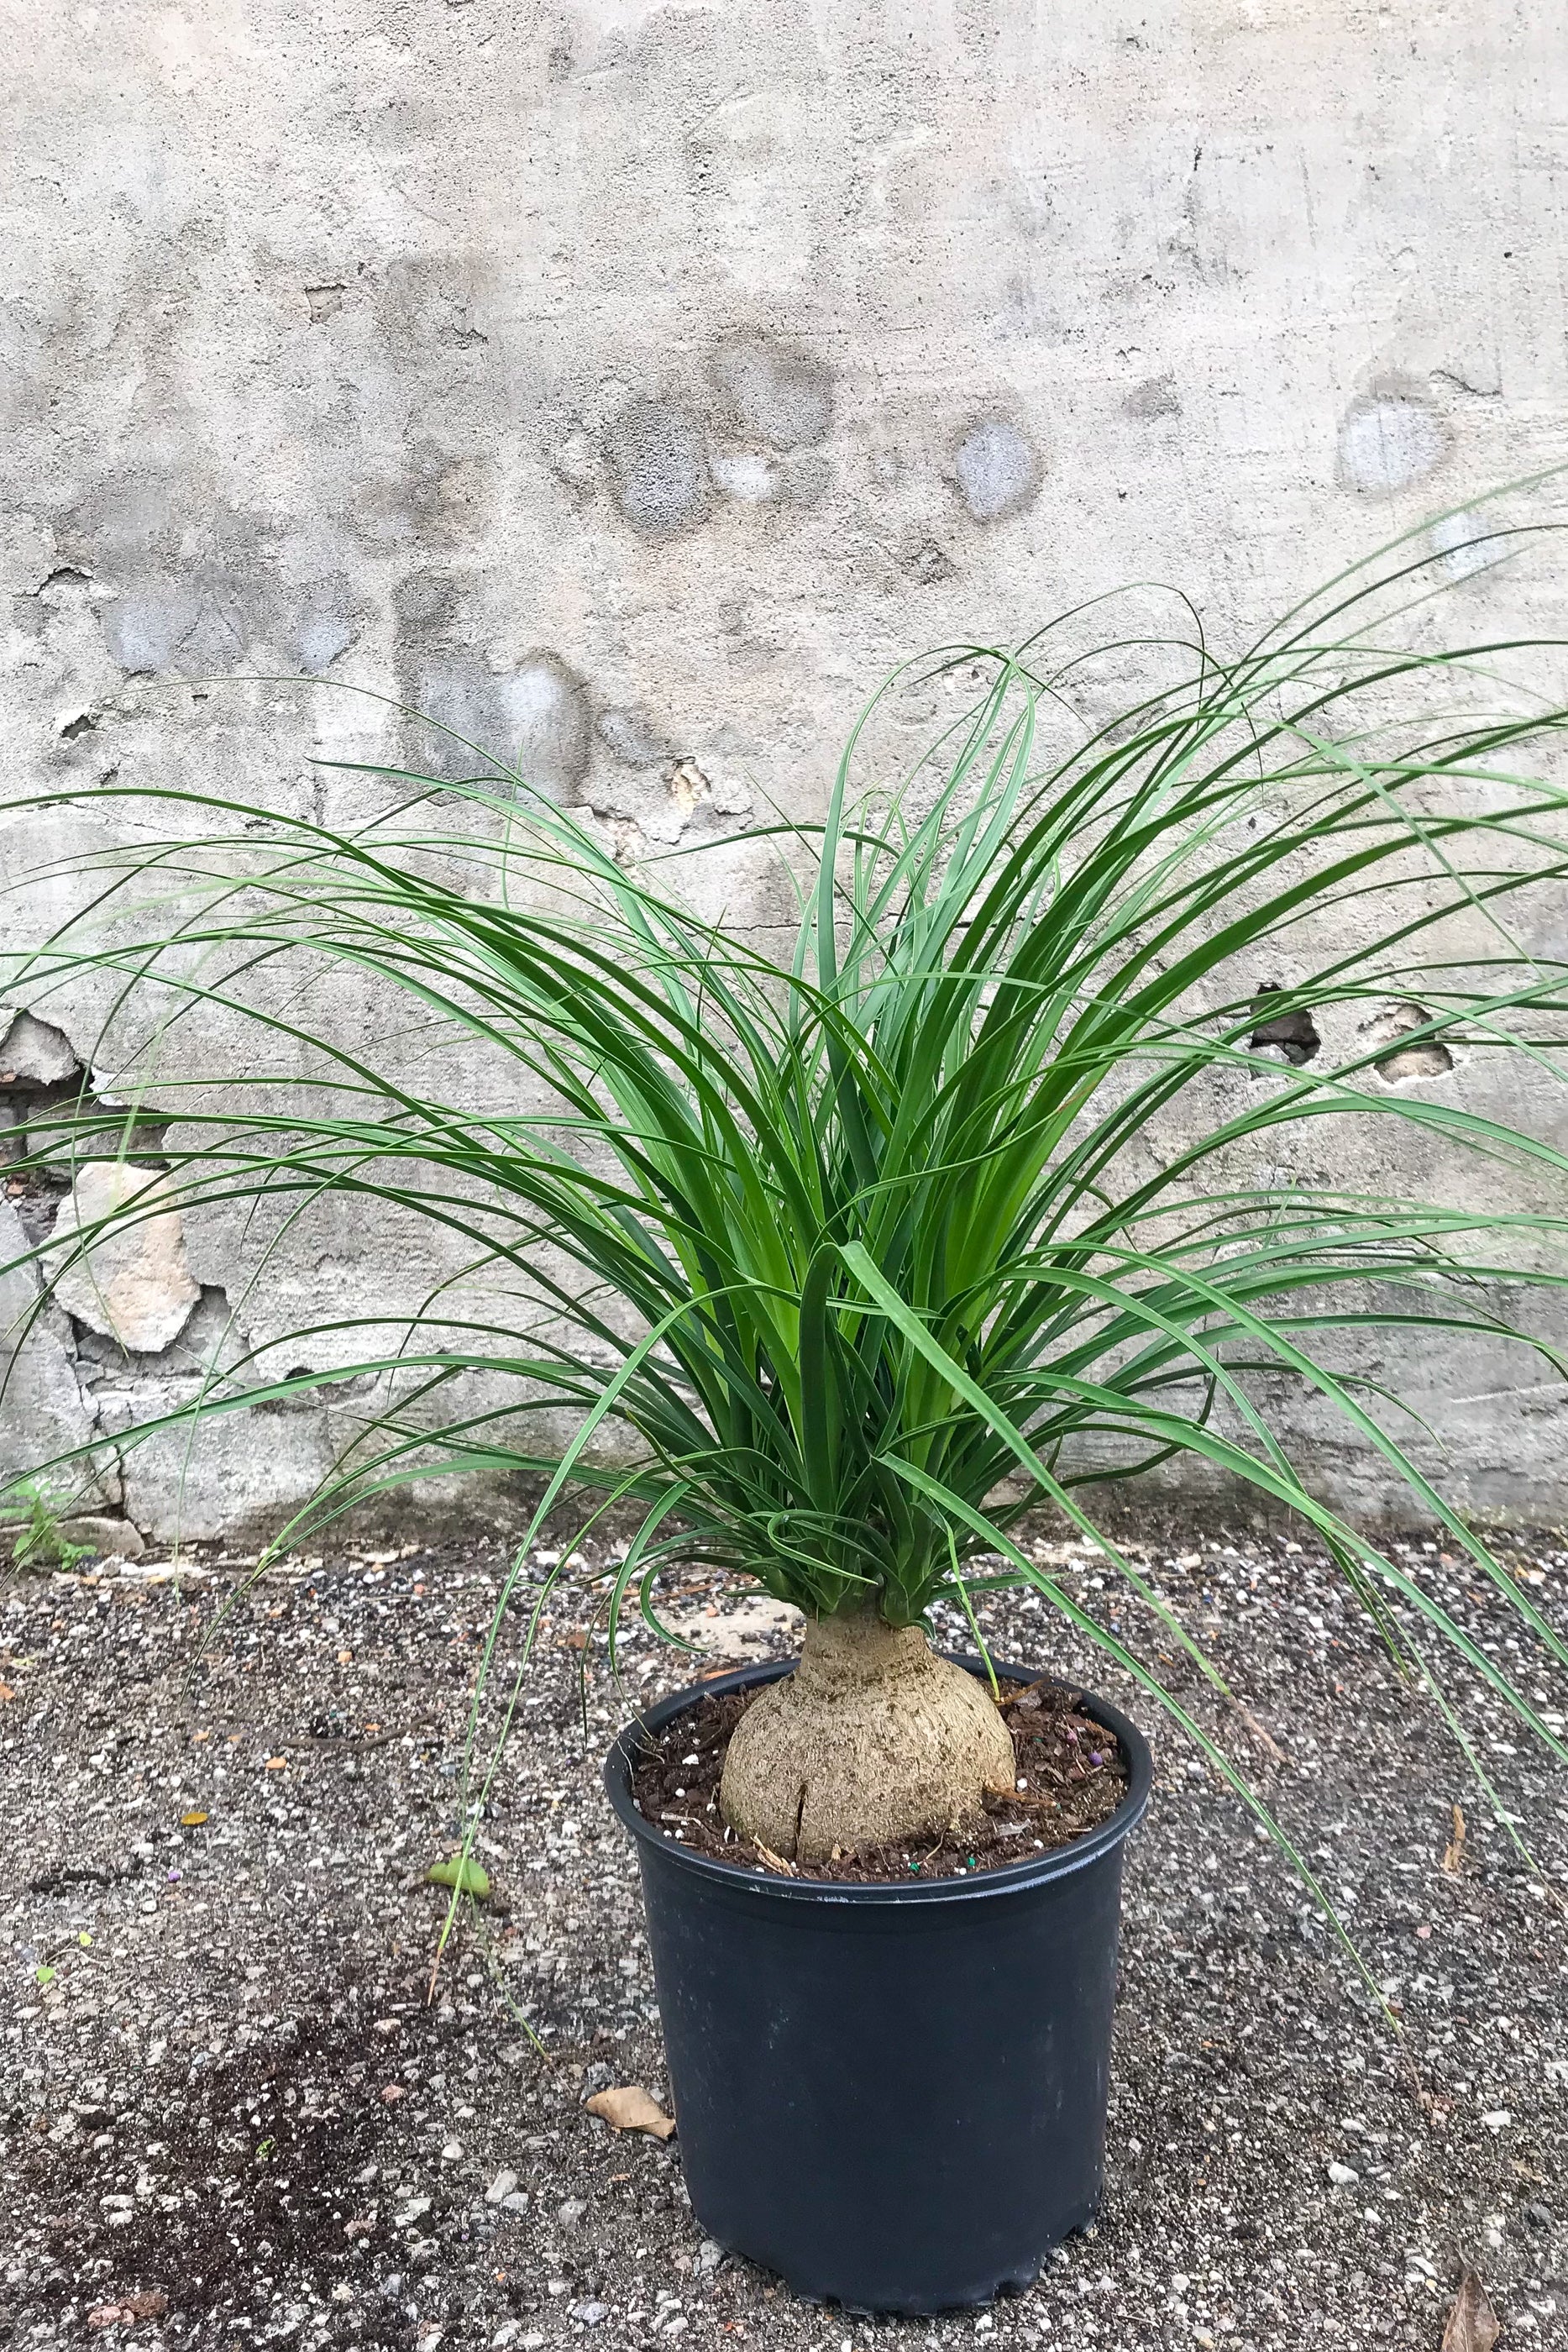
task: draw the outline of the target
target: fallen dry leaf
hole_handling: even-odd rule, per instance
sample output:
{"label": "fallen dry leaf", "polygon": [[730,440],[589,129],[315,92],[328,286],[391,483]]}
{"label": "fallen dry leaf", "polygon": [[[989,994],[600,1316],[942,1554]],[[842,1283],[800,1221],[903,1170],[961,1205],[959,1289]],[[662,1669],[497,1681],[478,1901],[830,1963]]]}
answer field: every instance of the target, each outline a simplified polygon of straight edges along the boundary
{"label": "fallen dry leaf", "polygon": [[181,1827],[185,1828],[198,1827],[205,1824],[210,1817],[205,1811],[194,1810],[181,1815]]}
{"label": "fallen dry leaf", "polygon": [[169,2307],[168,2295],[161,2290],[151,2289],[119,2298],[90,2310],[87,2315],[89,2326],[99,2329],[144,2318],[156,2318],[166,2315]]}
{"label": "fallen dry leaf", "polygon": [[1283,1752],[1272,1736],[1243,1704],[1232,1697],[1230,1702],[1240,1720],[1260,1742],[1274,1761],[1282,1764],[1287,1760]]}
{"label": "fallen dry leaf", "polygon": [[639,2086],[622,2086],[603,2090],[586,2101],[587,2111],[604,2119],[617,2131],[643,2130],[664,2141],[675,2131],[675,2123],[646,2091]]}
{"label": "fallen dry leaf", "polygon": [[1456,1802],[1452,1807],[1453,1835],[1444,1853],[1441,1867],[1448,1874],[1458,1874],[1462,1866],[1466,1839],[1466,1827],[1465,1817],[1459,1805]]}
{"label": "fallen dry leaf", "polygon": [[267,1759],[265,1769],[269,1771],[284,1770],[287,1769],[287,1760],[286,1757],[280,1756],[275,1756]]}
{"label": "fallen dry leaf", "polygon": [[14,1688],[7,1684],[0,1682],[0,1703],[7,1702],[13,1699],[16,1696]]}
{"label": "fallen dry leaf", "polygon": [[1463,2268],[1458,2294],[1447,2320],[1440,2352],[1491,2352],[1500,2335],[1500,2325],[1490,2302],[1479,2273],[1468,2263]]}

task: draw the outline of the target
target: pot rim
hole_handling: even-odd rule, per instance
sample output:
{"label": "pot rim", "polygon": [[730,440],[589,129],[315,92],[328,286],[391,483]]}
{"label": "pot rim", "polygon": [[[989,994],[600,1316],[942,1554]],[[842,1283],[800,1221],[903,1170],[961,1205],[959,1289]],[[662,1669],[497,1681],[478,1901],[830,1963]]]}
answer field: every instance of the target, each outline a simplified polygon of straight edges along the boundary
{"label": "pot rim", "polygon": [[[1129,1764],[1129,1790],[1110,1817],[1076,1839],[1015,1863],[928,1881],[850,1883],[780,1875],[699,1853],[665,1834],[642,1814],[632,1792],[633,1746],[643,1732],[655,1733],[701,1698],[783,1678],[796,1661],[764,1661],[685,1687],[645,1709],[622,1730],[606,1758],[602,1775],[609,1801],[625,1828],[664,1861],[727,1888],[781,1901],[880,1906],[975,1901],[1020,1892],[1089,1866],[1122,1843],[1141,1821],[1149,1801],[1153,1778],[1153,1756],[1142,1733],[1117,1707],[1081,1685],[998,1660],[993,1662],[998,1677],[1029,1683],[1049,1678],[1054,1687],[1073,1692],[1088,1715],[1115,1734]],[[977,1676],[986,1671],[978,1656],[946,1652],[952,1660]]]}

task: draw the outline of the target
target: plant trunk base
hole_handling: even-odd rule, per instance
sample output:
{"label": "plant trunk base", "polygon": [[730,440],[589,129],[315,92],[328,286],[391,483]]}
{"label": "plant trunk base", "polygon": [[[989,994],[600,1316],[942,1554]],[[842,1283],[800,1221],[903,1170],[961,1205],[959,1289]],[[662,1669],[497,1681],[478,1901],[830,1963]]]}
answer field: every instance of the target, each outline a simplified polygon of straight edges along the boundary
{"label": "plant trunk base", "polygon": [[872,1612],[809,1622],[800,1663],[793,1674],[768,1686],[746,1712],[730,1741],[720,1790],[721,1811],[736,1833],[785,1860],[810,1863],[844,1852],[960,1831],[981,1815],[986,1790],[1011,1791],[1015,1769],[1012,1740],[992,1700],[972,1675],[933,1653],[918,1627],[894,1628]]}

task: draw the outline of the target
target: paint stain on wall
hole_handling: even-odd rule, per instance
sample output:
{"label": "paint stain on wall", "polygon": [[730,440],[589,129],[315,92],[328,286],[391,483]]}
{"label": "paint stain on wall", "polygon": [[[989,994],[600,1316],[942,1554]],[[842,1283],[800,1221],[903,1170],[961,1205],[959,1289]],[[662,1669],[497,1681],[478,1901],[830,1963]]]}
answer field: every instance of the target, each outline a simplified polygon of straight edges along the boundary
{"label": "paint stain on wall", "polygon": [[658,766],[672,757],[671,747],[665,738],[643,711],[634,706],[609,707],[600,715],[596,733],[617,761],[632,769]]}
{"label": "paint stain on wall", "polygon": [[1342,424],[1339,437],[1339,464],[1342,481],[1352,490],[1368,496],[1391,496],[1424,478],[1440,466],[1448,452],[1449,437],[1444,420],[1428,404],[1407,393],[1368,394],[1352,403]]}
{"label": "paint stain on wall", "polygon": [[632,402],[611,423],[604,438],[604,454],[612,498],[624,519],[648,536],[670,536],[696,525],[706,512],[709,490],[701,425],[688,411],[674,403],[644,396]]}
{"label": "paint stain on wall", "polygon": [[1041,476],[1040,461],[1031,442],[1015,424],[1003,416],[988,416],[970,424],[959,441],[954,456],[953,469],[960,495],[975,520],[988,523],[1020,510],[1036,497]]}
{"label": "paint stain on wall", "polygon": [[476,654],[455,650],[429,656],[419,667],[413,702],[429,725],[413,728],[420,771],[447,781],[468,778],[499,786],[492,763],[497,763],[556,800],[570,797],[587,772],[591,749],[591,715],[584,684],[558,655],[546,649],[528,655],[513,670],[490,670]]}
{"label": "paint stain on wall", "polygon": [[746,504],[764,503],[773,498],[779,487],[777,473],[768,460],[752,451],[716,451],[708,461],[713,480],[725,495]]}
{"label": "paint stain on wall", "polygon": [[828,369],[810,353],[756,333],[727,337],[715,350],[711,372],[735,426],[780,452],[801,448],[822,439],[830,429],[833,413],[832,381]]}
{"label": "paint stain on wall", "polygon": [[1180,416],[1184,411],[1174,374],[1166,373],[1142,380],[1123,399],[1122,407],[1126,414],[1145,420]]}

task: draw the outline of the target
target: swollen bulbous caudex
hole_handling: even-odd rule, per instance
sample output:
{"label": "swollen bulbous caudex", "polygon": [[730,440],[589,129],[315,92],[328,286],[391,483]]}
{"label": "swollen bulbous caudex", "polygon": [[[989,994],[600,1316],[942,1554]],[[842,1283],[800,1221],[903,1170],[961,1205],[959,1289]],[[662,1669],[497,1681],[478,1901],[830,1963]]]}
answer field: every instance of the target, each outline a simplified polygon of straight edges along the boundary
{"label": "swollen bulbous caudex", "polygon": [[918,1627],[894,1628],[872,1612],[809,1622],[800,1663],[793,1674],[768,1686],[742,1717],[730,1741],[720,1789],[722,1812],[737,1835],[784,1858],[807,1863],[827,1859],[834,1848],[861,1850],[969,1826],[981,1815],[986,1791],[1010,1791],[1015,1769],[1012,1740],[983,1685],[968,1673],[934,1654]]}

